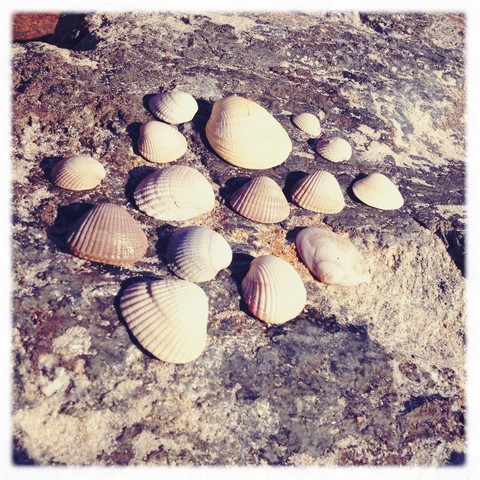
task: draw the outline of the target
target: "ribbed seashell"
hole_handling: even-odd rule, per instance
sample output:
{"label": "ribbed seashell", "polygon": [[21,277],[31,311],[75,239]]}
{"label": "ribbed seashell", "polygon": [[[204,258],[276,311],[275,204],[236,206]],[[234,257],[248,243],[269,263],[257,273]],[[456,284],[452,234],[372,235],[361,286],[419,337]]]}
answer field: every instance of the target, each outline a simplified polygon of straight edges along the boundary
{"label": "ribbed seashell", "polygon": [[212,187],[208,181],[200,172],[193,168],[181,165],[174,165],[156,170],[141,181],[135,189],[134,196],[137,207],[143,212],[156,219],[168,221],[183,221],[211,211],[214,207],[215,198]]}
{"label": "ribbed seashell", "polygon": [[191,121],[198,110],[198,105],[194,97],[191,95],[182,91],[174,90],[173,91],[160,93],[152,97],[149,102],[149,107],[153,114],[159,119],[171,124],[178,124]]}
{"label": "ribbed seashell", "polygon": [[198,285],[184,280],[169,280],[159,280],[141,281],[133,284],[125,289],[120,298],[120,311],[132,334],[145,349],[157,358],[166,362],[181,364],[190,362],[198,358],[205,348],[207,341],[208,297]]}
{"label": "ribbed seashell", "polygon": [[167,163],[176,160],[185,154],[187,150],[187,142],[184,136],[175,128],[170,125],[155,120],[151,120],[142,124],[140,128],[138,143],[138,152],[146,159],[155,163]]}
{"label": "ribbed seashell", "polygon": [[300,179],[295,184],[291,193],[292,200],[300,206],[306,209],[316,212],[330,214],[334,214],[340,212],[345,206],[344,198],[339,184],[335,177],[330,173],[325,171],[317,171]]}
{"label": "ribbed seashell", "polygon": [[306,290],[299,275],[292,265],[281,259],[272,255],[263,255],[252,260],[249,270],[242,282],[242,292],[244,300],[252,314],[265,322],[273,324],[282,324],[296,317],[303,309],[306,303]]}
{"label": "ribbed seashell", "polygon": [[226,240],[218,233],[205,226],[190,226],[176,229],[170,236],[166,252],[166,258],[168,267],[178,276],[183,279],[194,282],[203,282],[213,279],[219,271],[229,266],[232,260],[232,251]]}
{"label": "ribbed seashell", "polygon": [[85,259],[114,265],[123,266],[133,264],[145,255],[148,245],[147,237],[138,223],[128,212],[125,208],[109,203],[105,203],[95,206],[79,219],[67,239],[71,253]]}
{"label": "ribbed seashell", "polygon": [[353,192],[357,198],[367,205],[384,210],[392,210],[401,208],[404,203],[403,197],[397,187],[389,178],[382,174],[377,172],[374,172],[355,182],[352,187]]}
{"label": "ribbed seashell", "polygon": [[293,116],[292,121],[295,126],[304,132],[313,137],[318,137],[321,132],[321,128],[319,119],[315,114],[305,112]]}
{"label": "ribbed seashell", "polygon": [[206,125],[206,135],[210,144],[217,154],[233,165],[251,169],[267,169],[280,164],[286,160],[292,149],[292,143],[287,133],[278,121],[264,108],[252,101],[239,96],[230,96],[216,101],[212,109],[211,115]]}
{"label": "ribbed seashell", "polygon": [[352,155],[352,148],[350,144],[344,139],[340,137],[332,137],[334,138],[321,140],[317,143],[316,147],[316,151],[324,158],[332,162],[336,163],[349,160]]}
{"label": "ribbed seashell", "polygon": [[290,210],[287,199],[278,184],[269,177],[260,176],[251,180],[232,194],[230,201],[231,207],[239,214],[251,220],[264,223],[274,223],[282,221],[288,217]]}
{"label": "ribbed seashell", "polygon": [[300,257],[311,272],[314,275],[322,282],[326,284],[341,286],[346,287],[353,286],[370,281],[371,277],[366,263],[362,256],[355,246],[351,243],[349,239],[328,230],[316,227],[307,227],[299,232],[296,238],[296,246]]}
{"label": "ribbed seashell", "polygon": [[92,189],[98,186],[105,177],[106,172],[102,164],[92,157],[81,155],[75,155],[61,160],[52,167],[51,176],[53,183],[65,189],[79,191]]}

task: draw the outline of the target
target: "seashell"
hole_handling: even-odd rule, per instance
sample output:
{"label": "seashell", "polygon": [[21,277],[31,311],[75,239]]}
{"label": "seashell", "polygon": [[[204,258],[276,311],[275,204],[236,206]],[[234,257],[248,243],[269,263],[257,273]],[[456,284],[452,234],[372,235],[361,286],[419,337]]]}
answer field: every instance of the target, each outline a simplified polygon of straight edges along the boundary
{"label": "seashell", "polygon": [[352,148],[348,142],[342,138],[338,137],[332,137],[334,138],[321,140],[317,143],[316,147],[316,151],[324,158],[332,162],[336,163],[349,160],[352,155]]}
{"label": "seashell", "polygon": [[295,126],[304,132],[313,137],[318,137],[321,132],[321,128],[319,118],[315,115],[311,113],[301,113],[292,117],[292,121]]}
{"label": "seashell", "polygon": [[94,207],[78,220],[67,240],[71,253],[79,257],[89,260],[106,263],[112,265],[124,266],[133,264],[145,255],[148,244],[147,238],[140,226],[125,208],[109,203],[104,203]]}
{"label": "seashell", "polygon": [[157,358],[166,362],[181,364],[190,362],[198,358],[205,348],[207,340],[208,298],[202,289],[196,284],[183,280],[173,280],[156,280],[140,281],[131,285],[125,289],[120,298],[120,311],[132,334],[145,349]]}
{"label": "seashell", "polygon": [[331,214],[340,212],[345,206],[344,198],[339,184],[335,177],[330,173],[325,171],[317,171],[300,179],[295,184],[292,190],[291,196],[293,201],[303,208],[316,212]]}
{"label": "seashell", "polygon": [[328,284],[346,287],[353,286],[370,281],[371,277],[368,271],[367,264],[360,253],[349,239],[328,230],[316,227],[307,227],[299,232],[296,238],[296,244],[299,255],[309,270],[322,282]]}
{"label": "seashell", "polygon": [[404,203],[403,197],[397,187],[393,184],[389,178],[382,174],[377,172],[375,172],[355,182],[352,187],[353,192],[357,198],[367,205],[384,210],[390,210],[399,209]]}
{"label": "seashell", "polygon": [[251,313],[265,322],[275,324],[282,324],[296,317],[303,309],[306,303],[306,290],[299,275],[292,265],[281,259],[272,255],[263,255],[256,258],[251,262],[249,270],[242,282],[242,291],[243,297]]}
{"label": "seashell", "polygon": [[176,229],[170,237],[167,248],[166,257],[168,267],[178,276],[183,279],[194,282],[203,282],[213,279],[219,271],[229,266],[232,260],[232,251],[226,240],[218,233],[205,226],[190,226]]}
{"label": "seashell", "polygon": [[182,91],[174,90],[173,91],[160,93],[152,97],[149,102],[149,108],[156,117],[170,124],[178,124],[191,121],[198,110],[198,105],[194,97],[191,95]]}
{"label": "seashell", "polygon": [[181,165],[175,165],[158,169],[146,177],[139,183],[134,192],[134,197],[137,207],[146,214],[156,219],[168,221],[183,221],[211,211],[214,207],[215,197],[212,187],[208,181],[200,172],[193,168]]}
{"label": "seashell", "polygon": [[179,158],[185,154],[187,150],[187,142],[184,136],[175,128],[170,125],[155,120],[151,120],[141,124],[138,142],[138,152],[146,159],[155,163],[165,163],[173,161]]}
{"label": "seashell", "polygon": [[239,214],[251,220],[264,223],[274,223],[282,221],[288,217],[290,210],[287,199],[281,189],[275,181],[270,178],[263,176],[258,176],[247,183],[234,192],[230,200],[231,207]]}
{"label": "seashell", "polygon": [[102,164],[92,157],[81,155],[74,155],[59,161],[53,166],[51,172],[51,178],[54,184],[65,189],[79,191],[92,189],[98,186],[105,177],[106,172]]}
{"label": "seashell", "polygon": [[210,144],[217,154],[233,165],[251,169],[267,169],[280,164],[286,160],[292,149],[292,143],[287,133],[278,121],[264,108],[252,101],[239,96],[230,96],[220,99],[214,103],[210,117],[206,125],[206,135]]}

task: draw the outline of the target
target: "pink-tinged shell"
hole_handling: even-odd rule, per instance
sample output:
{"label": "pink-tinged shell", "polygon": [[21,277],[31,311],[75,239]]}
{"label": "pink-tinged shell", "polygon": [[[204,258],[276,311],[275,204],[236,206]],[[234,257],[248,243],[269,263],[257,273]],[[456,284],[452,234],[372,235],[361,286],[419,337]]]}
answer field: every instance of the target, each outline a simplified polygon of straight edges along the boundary
{"label": "pink-tinged shell", "polygon": [[382,174],[377,172],[375,172],[355,182],[352,187],[353,192],[357,198],[367,205],[384,210],[393,210],[401,208],[404,203],[403,197],[397,187],[389,178]]}
{"label": "pink-tinged shell", "polygon": [[147,237],[135,219],[129,214],[125,208],[109,203],[104,203],[94,207],[85,214],[75,225],[67,240],[71,253],[74,255],[88,260],[121,266],[132,265],[145,255],[148,245]]}
{"label": "pink-tinged shell", "polygon": [[352,155],[352,148],[350,144],[344,139],[340,137],[332,137],[334,138],[321,140],[317,143],[316,147],[316,151],[324,158],[332,162],[336,163],[349,160]]}
{"label": "pink-tinged shell", "polygon": [[295,126],[312,137],[316,137],[320,136],[321,130],[320,121],[318,117],[314,114],[304,112],[306,113],[301,113],[292,117],[292,121]]}
{"label": "pink-tinged shell", "polygon": [[193,96],[180,90],[172,90],[174,91],[160,93],[152,97],[149,102],[149,108],[156,117],[170,124],[178,124],[191,121],[198,110],[198,104]]}
{"label": "pink-tinged shell", "polygon": [[54,184],[65,189],[78,191],[89,190],[97,187],[106,176],[106,172],[102,164],[94,158],[83,155],[74,155],[59,161],[53,166],[51,172],[51,178]]}

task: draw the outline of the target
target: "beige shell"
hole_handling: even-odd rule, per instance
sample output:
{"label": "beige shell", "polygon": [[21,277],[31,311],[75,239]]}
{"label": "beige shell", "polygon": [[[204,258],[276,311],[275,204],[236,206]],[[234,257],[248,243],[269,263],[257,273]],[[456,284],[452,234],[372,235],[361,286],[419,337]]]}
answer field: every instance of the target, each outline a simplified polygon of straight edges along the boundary
{"label": "beige shell", "polygon": [[377,172],[374,172],[355,182],[352,187],[353,192],[357,198],[367,205],[384,210],[392,210],[401,208],[404,203],[403,197],[397,187],[389,178],[382,174]]}
{"label": "beige shell", "polygon": [[133,264],[145,255],[148,245],[147,237],[137,222],[128,212],[125,208],[109,203],[104,203],[94,207],[78,220],[67,239],[71,253],[85,259],[120,266],[124,266]]}
{"label": "beige shell", "polygon": [[316,227],[309,227],[300,231],[296,238],[296,244],[299,255],[309,270],[322,282],[328,284],[346,287],[353,286],[370,281],[371,277],[368,271],[368,266],[360,253],[348,238],[342,236],[328,230]]}
{"label": "beige shell", "polygon": [[292,265],[281,259],[272,255],[263,255],[252,260],[249,270],[242,282],[242,292],[244,300],[252,314],[265,322],[273,324],[282,324],[294,318],[301,313],[306,303],[306,291],[303,283],[299,275]]}
{"label": "beige shell", "polygon": [[229,266],[232,260],[232,251],[226,240],[218,233],[205,226],[191,226],[176,229],[169,238],[166,254],[167,265],[176,275],[183,279],[194,282],[203,282],[213,279],[219,271]]}
{"label": "beige shell", "polygon": [[313,137],[318,137],[321,132],[321,128],[319,118],[315,115],[311,113],[301,113],[292,117],[292,121],[295,126],[304,132]]}
{"label": "beige shell", "polygon": [[190,362],[199,357],[205,348],[207,340],[208,298],[202,289],[196,284],[182,280],[151,280],[136,282],[125,289],[120,298],[120,311],[132,334],[145,349],[159,359],[171,363],[181,364]]}
{"label": "beige shell", "polygon": [[227,162],[240,167],[252,169],[267,169],[280,164],[286,160],[292,149],[292,143],[287,133],[278,121],[264,108],[252,101],[239,96],[230,96],[216,101],[212,109],[211,115],[206,125],[206,135],[210,144],[220,157],[224,158]]}
{"label": "beige shell", "polygon": [[230,200],[231,207],[239,214],[251,220],[264,223],[274,223],[282,221],[286,219],[291,211],[287,200],[281,189],[275,181],[270,178],[263,176],[258,176],[247,183],[234,192]]}
{"label": "beige shell", "polygon": [[53,183],[65,189],[79,191],[92,189],[98,186],[105,177],[106,172],[102,164],[95,159],[88,156],[80,155],[75,155],[61,160],[52,167],[51,176]]}
{"label": "beige shell", "polygon": [[160,93],[152,97],[149,102],[149,107],[153,114],[159,119],[171,124],[178,124],[191,121],[198,110],[198,105],[194,97],[191,95],[182,91],[174,90],[173,91]]}
{"label": "beige shell", "polygon": [[170,125],[155,120],[151,120],[142,124],[140,128],[138,143],[138,152],[146,159],[155,163],[167,163],[176,160],[185,154],[187,150],[187,142],[184,136],[175,128]]}
{"label": "beige shell", "polygon": [[183,221],[211,211],[214,207],[215,199],[212,187],[208,181],[200,172],[193,168],[181,165],[174,165],[158,169],[143,179],[135,189],[134,196],[137,207],[143,212],[156,219],[168,221]]}
{"label": "beige shell", "polygon": [[295,183],[291,193],[292,201],[304,208],[316,212],[330,214],[334,214],[340,212],[345,206],[344,198],[339,184],[335,177],[330,173],[325,171],[317,171],[312,174],[305,176]]}
{"label": "beige shell", "polygon": [[332,162],[336,163],[349,160],[352,155],[352,148],[350,144],[344,139],[340,137],[332,137],[334,138],[321,140],[317,143],[316,147],[316,151],[324,158]]}

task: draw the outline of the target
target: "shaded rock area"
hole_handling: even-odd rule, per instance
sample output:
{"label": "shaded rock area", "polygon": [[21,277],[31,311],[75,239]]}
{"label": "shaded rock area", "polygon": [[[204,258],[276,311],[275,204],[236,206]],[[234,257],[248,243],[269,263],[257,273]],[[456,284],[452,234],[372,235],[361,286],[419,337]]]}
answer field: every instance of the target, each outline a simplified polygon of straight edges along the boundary
{"label": "shaded rock area", "polygon": [[[32,42],[12,45],[13,317],[13,457],[18,464],[53,465],[444,465],[464,462],[465,358],[464,253],[465,249],[464,82],[464,16],[453,13],[366,14],[350,13],[205,13],[132,13],[80,15],[74,18],[78,34],[69,33],[64,15],[54,43]],[[150,357],[132,340],[118,311],[119,294],[135,279],[173,277],[164,263],[168,235],[179,225],[208,225],[225,236],[235,255],[230,267],[202,286],[209,298],[208,346],[193,363],[173,366]],[[319,168],[335,174],[345,195],[347,207],[335,216],[313,213],[291,204],[291,215],[278,225],[263,225],[244,219],[231,210],[227,201],[238,186],[259,173],[235,167],[220,159],[209,146],[203,130],[215,100],[234,93],[257,101],[278,119],[293,140],[293,152],[284,163],[267,171],[288,193],[295,180]],[[154,93],[176,86],[192,94],[201,106],[193,121],[177,127],[187,138],[189,151],[175,163],[195,167],[213,184],[217,207],[209,214],[184,222],[160,222],[138,211],[132,197],[136,184],[156,167],[138,155],[136,144],[140,123],[152,118],[147,101]],[[104,200],[124,206],[138,220],[150,240],[146,256],[132,267],[113,267],[69,255],[64,237],[75,220],[90,206]],[[299,317],[281,326],[268,326],[250,315],[241,299],[239,285],[253,256],[272,253],[294,265],[307,287],[307,305]],[[323,224],[347,235],[367,259],[373,281],[351,289],[328,287],[315,280],[298,258],[293,240],[301,227]],[[49,172],[60,158],[78,153],[97,157],[107,169],[107,177],[97,189],[83,193],[63,190],[50,183]],[[349,140],[355,153],[350,161],[333,165],[314,152],[315,142],[291,124],[291,114],[307,111],[320,115],[324,137],[339,134]],[[399,211],[380,211],[360,203],[351,192],[352,181],[375,170],[384,173],[397,184],[406,201]]]}

